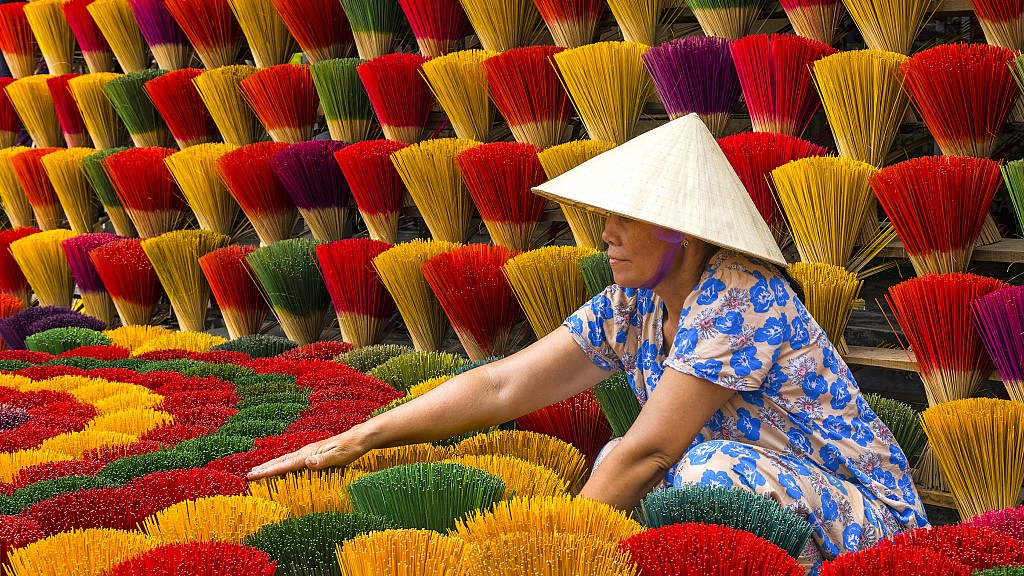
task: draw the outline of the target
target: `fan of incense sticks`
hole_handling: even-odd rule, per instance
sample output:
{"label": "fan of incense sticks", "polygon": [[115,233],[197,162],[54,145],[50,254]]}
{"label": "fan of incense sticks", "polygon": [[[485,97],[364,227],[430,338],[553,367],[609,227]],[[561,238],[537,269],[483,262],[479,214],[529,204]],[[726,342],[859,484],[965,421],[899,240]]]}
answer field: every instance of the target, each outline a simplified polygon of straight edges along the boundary
{"label": "fan of incense sticks", "polygon": [[530,44],[542,27],[540,14],[534,2],[530,0],[460,0],[468,18],[484,50],[495,52],[503,52]]}
{"label": "fan of incense sticks", "polygon": [[[538,157],[548,179],[552,179],[614,147],[614,143],[595,140],[575,141],[552,147],[538,152]],[[597,213],[566,204],[560,204],[561,208],[569,225],[577,245],[597,250],[604,250],[606,245],[602,238],[605,221],[605,217]]]}
{"label": "fan of incense sticks", "polygon": [[258,249],[248,256],[247,260],[269,300],[275,315],[289,339],[301,345],[318,341],[327,323],[327,312],[331,302],[326,287],[315,262],[315,241],[307,239],[289,239]]}
{"label": "fan of incense sticks", "polygon": [[840,354],[847,354],[847,347],[843,336],[863,284],[854,273],[849,272],[845,269],[831,264],[798,262],[791,266],[789,272],[802,288],[805,296],[803,300],[810,314],[827,334],[831,342],[835,343]]}
{"label": "fan of incense sticks", "polygon": [[[723,135],[728,121],[741,93],[741,87],[730,49],[731,41],[723,38],[707,37],[688,37],[671,41],[652,48],[643,55],[642,59],[654,82],[655,87],[670,118],[675,119],[695,112],[717,138]],[[684,82],[681,78],[691,79]]]}
{"label": "fan of incense sticks", "polygon": [[104,84],[103,89],[110,103],[123,122],[136,147],[159,146],[168,146],[171,142],[171,136],[158,112],[144,91],[144,84],[166,72],[159,70],[142,70],[114,78]]}
{"label": "fan of incense sticks", "polygon": [[148,68],[148,52],[141,31],[132,11],[128,0],[94,0],[86,4],[86,8],[109,46],[121,69],[126,73],[137,72]]}
{"label": "fan of incense sticks", "polygon": [[418,239],[399,244],[375,257],[373,264],[395,302],[416,349],[420,351],[439,350],[445,339],[449,325],[442,306],[432,291],[421,270],[421,265],[429,259],[458,247],[458,244],[444,241],[425,241]]}
{"label": "fan of incense sticks", "polygon": [[13,77],[19,79],[31,76],[35,73],[38,47],[24,11],[27,2],[11,2],[0,5],[0,50]]}
{"label": "fan of incense sticks", "polygon": [[285,239],[290,238],[298,217],[295,205],[271,169],[271,159],[275,153],[287,148],[288,144],[272,142],[262,142],[239,148],[223,155],[217,162],[217,168],[228,190],[238,203],[255,230],[263,247]]}
{"label": "fan of incense sticks", "polygon": [[546,532],[534,529],[530,532],[505,534],[481,543],[483,558],[477,564],[486,568],[480,572],[489,576],[513,576],[517,574],[533,574],[547,572],[554,575],[565,576],[572,574],[602,574],[608,576],[628,576],[638,573],[628,553],[617,545],[600,539],[583,537],[572,533]]}
{"label": "fan of incense sticks", "polygon": [[[257,68],[263,68],[287,63],[297,50],[298,46],[278,12],[268,2],[257,0],[227,0],[245,36]],[[316,19],[321,16],[317,14],[309,19]]]}
{"label": "fan of incense sticks", "polygon": [[374,140],[357,143],[346,147],[336,152],[335,157],[346,179],[353,197],[371,238],[392,245],[397,243],[398,218],[408,191],[391,158],[392,153],[407,147],[405,144],[388,140]]}
{"label": "fan of incense sticks", "polygon": [[513,345],[512,332],[521,315],[520,307],[502,270],[505,263],[518,253],[505,247],[477,244],[453,249],[431,258],[422,265],[422,272],[448,317],[470,360],[475,361],[507,354]]}
{"label": "fan of incense sticks", "polygon": [[1020,403],[1024,397],[1024,337],[1024,294],[1021,287],[1008,287],[988,294],[971,302],[972,317],[976,328],[1000,376],[1011,399]]}
{"label": "fan of incense sticks", "polygon": [[469,191],[494,243],[516,251],[530,250],[531,240],[544,208],[545,202],[543,198],[532,193],[532,188],[547,180],[542,166],[537,157],[538,149],[529,144],[501,142],[470,148],[456,156],[456,163]]}
{"label": "fan of incense sticks", "polygon": [[210,69],[235,64],[245,45],[245,40],[241,29],[233,14],[228,0],[163,0],[166,9],[187,37],[206,69]]}
{"label": "fan of incense sticks", "polygon": [[55,75],[71,73],[76,47],[75,38],[61,9],[64,0],[36,0],[27,4],[24,8],[24,13],[41,51],[49,73]]}
{"label": "fan of incense sticks", "polygon": [[319,266],[332,301],[344,341],[352,344],[358,348],[374,345],[381,341],[387,323],[395,312],[395,304],[373,265],[374,258],[392,247],[388,243],[366,239],[349,239],[318,245],[316,250]]}
{"label": "fan of incense sticks", "polygon": [[[478,544],[504,535],[517,534],[534,531],[546,533],[566,533],[607,542],[613,544],[644,531],[644,527],[624,513],[606,504],[588,499],[561,495],[552,497],[535,497],[513,498],[495,504],[493,509],[475,513],[457,527],[459,537],[468,542]],[[533,433],[511,432],[522,437],[542,438],[561,443],[554,438]],[[497,440],[497,434],[503,435],[503,440],[515,440],[506,432],[498,432],[492,440]],[[568,444],[563,445],[582,459],[582,455]],[[533,458],[532,463],[544,459]],[[542,450],[543,446],[534,446]]]}
{"label": "fan of incense sticks", "polygon": [[465,50],[429,60],[422,64],[422,73],[435,97],[451,123],[458,137],[483,142],[489,141],[490,128],[494,120],[494,108],[489,97],[486,77],[481,66],[483,61],[496,54],[481,50]]}
{"label": "fan of incense sticks", "polygon": [[40,232],[39,228],[29,227],[17,227],[7,230],[0,230],[0,292],[19,298],[22,303],[22,308],[27,308],[31,302],[31,293],[28,282],[10,251],[10,244],[23,238]]}
{"label": "fan of incense sticks", "polygon": [[925,23],[927,16],[935,10],[929,0],[910,0],[896,8],[884,0],[842,0],[847,10],[869,49],[887,51],[908,56],[912,51],[913,44]]}
{"label": "fan of incense sticks", "polygon": [[202,143],[215,141],[218,135],[217,128],[193,81],[204,71],[194,68],[186,68],[158,76],[144,84],[144,89],[171,132],[180,149]]}
{"label": "fan of incense sticks", "polygon": [[931,156],[912,159],[885,168],[872,177],[871,184],[880,203],[896,229],[917,274],[962,272],[966,271],[994,197],[1001,183],[999,163],[986,159],[951,156]]}
{"label": "fan of incense sticks", "polygon": [[928,275],[905,281],[890,288],[886,297],[905,336],[915,354],[918,371],[924,384],[930,406],[971,397],[989,377],[993,368],[982,342],[971,322],[970,303],[980,297],[1006,287],[1006,283],[996,279],[961,273],[939,275]]}
{"label": "fan of incense sticks", "polygon": [[154,238],[179,227],[187,216],[188,210],[184,197],[164,163],[165,158],[176,152],[172,149],[153,147],[124,150],[106,157],[101,164],[113,187],[121,204],[125,209],[141,238]]}
{"label": "fan of incense sticks", "polygon": [[607,253],[602,251],[582,258],[577,262],[584,279],[584,283],[588,292],[588,296],[592,298],[601,293],[607,288],[615,283],[614,276]]}
{"label": "fan of incense sticks", "polygon": [[970,4],[988,43],[994,45],[1014,50],[1020,50],[1024,45],[1024,5],[1019,2],[1004,2],[996,0],[971,0]]}
{"label": "fan of incense sticks", "polygon": [[101,204],[106,212],[115,231],[120,237],[134,237],[138,235],[130,218],[121,204],[113,185],[106,173],[103,163],[110,155],[127,150],[127,148],[119,148],[98,152],[83,158],[82,165],[83,172],[90,183]]}
{"label": "fan of incense sticks", "polygon": [[599,24],[606,8],[605,2],[601,0],[535,0],[535,4],[539,11],[557,46],[564,48],[576,48],[593,42]]}
{"label": "fan of incense sticks", "polygon": [[21,146],[0,149],[0,202],[9,221],[14,228],[33,226],[34,216],[31,205],[20,183],[13,165],[13,157],[30,149]]}
{"label": "fan of incense sticks", "polygon": [[[872,50],[858,50],[837,53],[812,63],[812,74],[820,95],[824,109],[840,155],[879,167],[883,166],[894,138],[909,105],[909,100],[903,89],[903,78],[899,68],[908,58],[895,53]],[[863,95],[871,95],[866,100]]]}
{"label": "fan of incense sticks", "polygon": [[41,162],[42,156],[62,149],[58,148],[34,148],[18,154],[12,158],[13,168],[33,210],[38,227],[44,231],[55,230],[62,227],[65,216],[59,200]]}
{"label": "fan of incense sticks", "polygon": [[239,88],[270,136],[275,142],[296,143],[312,139],[319,103],[309,66],[298,64],[284,64],[257,71],[239,82]]}
{"label": "fan of incense sticks", "polygon": [[94,147],[98,150],[104,150],[121,146],[126,139],[127,133],[124,123],[120,119],[104,91],[104,84],[122,75],[111,73],[92,73],[70,79],[68,83],[69,88],[80,110]]}
{"label": "fan of incense sticks", "polygon": [[403,15],[397,0],[342,0],[341,3],[350,26],[358,54],[361,59],[370,60],[392,52],[392,47],[403,24]]}
{"label": "fan of incense sticks", "polygon": [[103,72],[111,72],[113,68],[113,54],[108,43],[90,13],[87,6],[95,0],[64,0],[60,7],[71,30],[80,48],[84,59],[90,72],[94,73]]}
{"label": "fan of incense sticks", "polygon": [[58,150],[41,157],[40,160],[71,228],[76,234],[88,234],[94,231],[98,208],[93,190],[82,168],[83,159],[96,151],[88,148],[72,148],[67,150]]}
{"label": "fan of incense sticks", "polygon": [[609,141],[620,144],[630,139],[645,103],[654,93],[653,82],[644,67],[641,57],[649,47],[640,44],[625,42],[602,42],[558,53],[553,56],[554,62],[591,139]]}
{"label": "fan of incense sticks", "polygon": [[[352,31],[340,2],[329,0],[274,0],[274,5],[288,29],[309,61],[314,64],[325,60],[347,57],[355,44]],[[317,17],[308,17],[313,13]]]}
{"label": "fan of incense sticks", "polygon": [[386,530],[362,535],[347,541],[337,547],[337,562],[348,576],[374,576],[381,566],[400,566],[414,574],[443,574],[453,576],[468,576],[478,571],[474,549],[459,538],[444,536],[432,530]]}
{"label": "fan of incense sticks", "polygon": [[116,241],[118,237],[112,234],[99,233],[101,234],[85,234],[64,240],[62,246],[71,271],[79,290],[79,294],[84,304],[86,313],[102,321],[109,326],[113,325],[115,311],[112,300],[103,283],[90,256],[91,251],[106,244]]}
{"label": "fan of incense sticks", "polygon": [[50,147],[57,146],[63,143],[62,132],[47,82],[52,76],[44,74],[41,74],[22,78],[8,84],[4,89],[30,137],[35,147]]}
{"label": "fan of incense sticks", "polygon": [[608,0],[609,7],[622,33],[624,40],[628,42],[634,42],[653,47],[658,37],[658,26],[662,11],[666,7],[672,4],[668,0],[644,0],[639,2],[628,0]]}
{"label": "fan of incense sticks", "polygon": [[231,196],[225,187],[217,171],[217,162],[223,155],[236,149],[234,145],[209,143],[194,146],[167,156],[164,161],[167,168],[177,183],[185,199],[196,216],[200,228],[232,237],[237,235],[239,217],[241,212],[238,204]]}
{"label": "fan of incense sticks", "polygon": [[538,339],[555,330],[588,299],[583,277],[577,265],[579,259],[595,253],[592,249],[581,247],[551,246],[524,253],[508,260],[503,269]]}
{"label": "fan of incense sticks", "polygon": [[[821,565],[820,576],[855,576],[884,573],[889,574],[900,574],[904,576],[928,576],[939,573],[950,576],[968,576],[972,574],[987,574],[989,571],[975,572],[941,552],[920,546],[900,545],[886,545],[873,547],[850,554],[844,554]],[[999,570],[990,576],[996,576],[1005,573]]]}
{"label": "fan of incense sticks", "polygon": [[830,45],[834,43],[838,33],[840,21],[844,13],[844,8],[841,0],[781,0],[781,4],[796,34]]}
{"label": "fan of incense sticks", "polygon": [[410,54],[389,54],[358,65],[357,72],[363,84],[386,138],[410,144],[418,142],[421,138],[434,103],[434,97],[421,74],[422,66],[426,59],[420,55]]}
{"label": "fan of incense sticks", "polygon": [[343,239],[350,224],[348,206],[352,202],[349,187],[335,158],[335,154],[347,145],[331,140],[320,140],[294,144],[275,153],[271,160],[272,170],[295,204],[316,240],[326,242]]}
{"label": "fan of incense sticks", "polygon": [[194,84],[225,142],[239,146],[251,144],[259,141],[264,131],[261,123],[252,110],[239,86],[240,82],[256,72],[256,67],[241,65],[233,65],[206,71],[192,79]]}
{"label": "fan of incense sticks", "polygon": [[310,70],[323,110],[326,122],[332,139],[349,143],[359,142],[368,138],[373,122],[373,112],[370,101],[357,72],[357,68],[363,61],[357,58],[323,60],[311,65]]}
{"label": "fan of incense sticks", "polygon": [[159,68],[170,71],[177,70],[187,67],[192,57],[192,51],[186,36],[167,9],[163,0],[128,0],[141,32],[155,59]]}
{"label": "fan of incense sticks", "polygon": [[54,76],[47,79],[47,84],[64,140],[69,147],[82,147],[91,145],[91,140],[87,131],[83,117],[78,105],[70,89],[69,83],[71,79],[81,76],[80,74],[65,74],[58,76]]}
{"label": "fan of incense sticks", "polygon": [[730,47],[754,131],[763,132],[772,132],[796,136],[801,136],[822,103],[811,83],[810,66],[815,61],[838,52],[829,45],[795,35],[783,34],[747,36],[733,42]]}
{"label": "fan of incense sticks", "polygon": [[61,247],[61,242],[75,236],[71,231],[58,229],[29,235],[10,244],[10,252],[28,281],[41,306],[55,306],[71,309],[74,288],[74,282],[68,262]]}
{"label": "fan of incense sticks", "polygon": [[432,58],[442,56],[456,50],[459,44],[469,31],[469,22],[459,0],[397,0],[401,7],[412,29],[421,53],[425,56]]}
{"label": "fan of incense sticks", "polygon": [[210,298],[210,288],[199,264],[199,258],[231,243],[229,236],[206,230],[180,230],[168,232],[157,237],[143,240],[141,245],[153,266],[170,301],[181,331],[203,332]]}
{"label": "fan of incense sticks", "polygon": [[460,243],[468,241],[471,232],[470,227],[475,205],[457,166],[456,156],[480,143],[461,139],[433,139],[392,152],[391,158],[431,234],[432,238],[438,241]]}
{"label": "fan of incense sticks", "polygon": [[563,49],[558,47],[542,46],[532,46],[516,49],[487,58],[482,64],[491,98],[517,141],[533,145],[542,149],[557,145],[563,141],[572,108],[567,94],[550,62],[551,57]]}
{"label": "fan of incense sticks", "polygon": [[671,575],[687,574],[689,570],[699,574],[736,573],[752,576],[799,576],[805,573],[805,569],[782,549],[769,541],[745,531],[722,525],[706,525],[703,521],[675,524],[643,532],[622,542],[621,547],[628,552],[633,562],[644,574]]}
{"label": "fan of incense sticks", "polygon": [[785,223],[775,200],[776,192],[772,187],[769,175],[775,169],[792,161],[813,156],[823,156],[829,153],[827,149],[797,137],[767,132],[751,132],[738,134],[719,139],[718,143],[746,188],[763,218],[772,230],[777,240],[785,234]]}
{"label": "fan of incense sticks", "polygon": [[570,443],[587,456],[588,464],[592,466],[601,450],[612,438],[611,428],[600,407],[593,390],[588,389],[576,395],[516,419],[517,426],[522,429],[550,435]]}
{"label": "fan of incense sticks", "polygon": [[730,39],[738,39],[748,34],[766,1],[764,0],[687,0],[699,24],[705,35]]}
{"label": "fan of incense sticks", "polygon": [[215,250],[199,258],[198,262],[207,280],[232,340],[258,333],[269,313],[269,309],[256,281],[247,258],[257,247],[233,245]]}
{"label": "fan of incense sticks", "polygon": [[122,324],[126,326],[149,325],[163,290],[158,277],[148,257],[142,247],[140,239],[125,239],[108,243],[92,250],[89,254],[102,283],[112,300]]}

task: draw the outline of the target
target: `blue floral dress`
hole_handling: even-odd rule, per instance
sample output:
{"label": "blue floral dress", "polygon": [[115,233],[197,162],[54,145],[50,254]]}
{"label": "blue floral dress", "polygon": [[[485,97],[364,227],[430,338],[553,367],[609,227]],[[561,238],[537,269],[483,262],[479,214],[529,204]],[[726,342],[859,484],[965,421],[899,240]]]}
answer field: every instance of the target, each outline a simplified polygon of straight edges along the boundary
{"label": "blue floral dress", "polygon": [[715,254],[694,292],[686,299],[672,349],[663,351],[662,317],[665,309],[659,297],[649,290],[610,286],[564,322],[572,335],[597,366],[610,371],[624,371],[640,403],[645,403],[667,367],[738,391],[705,425],[680,462],[666,476],[667,485],[698,484],[746,489],[771,497],[813,524],[813,536],[802,556],[811,563],[870,546],[897,531],[928,525],[925,513],[911,477],[907,459],[891,433],[865,402],[846,364],[776,268],[724,249]]}

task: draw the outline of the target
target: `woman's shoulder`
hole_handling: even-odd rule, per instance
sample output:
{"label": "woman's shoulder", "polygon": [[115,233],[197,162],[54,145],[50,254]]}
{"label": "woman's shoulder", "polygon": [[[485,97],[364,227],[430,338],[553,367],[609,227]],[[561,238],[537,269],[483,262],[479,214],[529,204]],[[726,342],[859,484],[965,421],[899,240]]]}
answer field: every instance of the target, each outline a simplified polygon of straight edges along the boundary
{"label": "woman's shoulder", "polygon": [[763,312],[774,306],[789,306],[796,296],[787,280],[776,266],[738,252],[722,249],[710,261],[702,281],[696,288],[690,303],[702,307],[718,304],[729,306],[738,298],[753,306],[756,311]]}

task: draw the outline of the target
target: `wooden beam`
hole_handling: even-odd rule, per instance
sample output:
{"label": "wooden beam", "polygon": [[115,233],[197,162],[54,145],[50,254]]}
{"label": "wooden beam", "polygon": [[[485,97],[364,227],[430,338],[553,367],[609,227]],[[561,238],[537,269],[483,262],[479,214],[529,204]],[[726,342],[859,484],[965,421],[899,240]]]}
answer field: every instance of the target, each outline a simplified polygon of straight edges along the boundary
{"label": "wooden beam", "polygon": [[937,490],[927,489],[917,486],[919,496],[924,504],[949,509],[956,509],[955,501],[951,493]]}
{"label": "wooden beam", "polygon": [[[985,262],[1008,263],[1024,262],[1024,239],[1006,238],[1000,242],[989,245],[976,247],[973,254],[972,261],[977,262]],[[897,240],[879,252],[879,257],[894,258],[907,258],[907,254],[901,242]]]}
{"label": "wooden beam", "polygon": [[[849,346],[847,354],[843,356],[845,362],[851,366],[858,366],[875,367],[907,371],[917,371],[917,364],[913,352],[900,349],[893,349],[853,346]],[[999,375],[994,371],[990,379],[994,381],[1001,381]]]}

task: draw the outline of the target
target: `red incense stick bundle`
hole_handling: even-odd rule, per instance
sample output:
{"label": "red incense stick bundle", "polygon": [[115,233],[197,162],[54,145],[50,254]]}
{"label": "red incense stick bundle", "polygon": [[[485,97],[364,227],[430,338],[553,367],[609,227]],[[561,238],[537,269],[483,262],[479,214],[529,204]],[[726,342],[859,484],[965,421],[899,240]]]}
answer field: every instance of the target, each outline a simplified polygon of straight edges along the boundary
{"label": "red incense stick bundle", "polygon": [[257,247],[234,245],[213,251],[199,258],[199,263],[211,289],[213,295],[220,310],[231,339],[235,339],[258,333],[269,313],[269,309],[246,259]]}
{"label": "red incense stick bundle", "polygon": [[577,395],[516,419],[516,423],[521,429],[553,436],[571,444],[581,451],[588,458],[588,468],[592,466],[601,449],[612,437],[611,428],[600,407],[593,390],[589,389]]}
{"label": "red incense stick bundle", "polygon": [[90,147],[92,142],[87,130],[81,113],[69,87],[69,80],[82,75],[78,74],[66,74],[58,76],[52,76],[46,80],[54,105],[60,125],[67,147]]}
{"label": "red incense stick bundle", "polygon": [[487,59],[483,63],[491,97],[515,138],[519,142],[530,144],[539,148],[548,148],[563,142],[572,109],[567,93],[550,61],[553,55],[564,50],[559,47],[533,46],[514,49]]}
{"label": "red incense stick bundle", "polygon": [[24,12],[27,2],[11,2],[0,5],[0,50],[13,77],[17,79],[33,75],[36,69],[37,58],[39,49]]}
{"label": "red incense stick bundle", "polygon": [[4,77],[0,79],[0,148],[9,148],[15,146],[17,142],[17,137],[23,126],[21,120],[13,106],[9,97],[4,89],[9,84],[15,80],[12,78]]}
{"label": "red incense stick bundle", "polygon": [[92,73],[113,71],[113,55],[109,45],[87,8],[95,0],[67,0],[60,6],[74,36],[81,50],[89,70]]}
{"label": "red incense stick bundle", "polygon": [[357,71],[387,139],[412,144],[420,141],[435,99],[421,73],[422,65],[427,59],[420,55],[395,53],[384,55],[359,65]]}
{"label": "red incense stick bundle", "polygon": [[216,141],[220,136],[215,123],[193,82],[194,78],[204,71],[191,67],[162,75],[146,82],[144,89],[181,149],[197,144]]}
{"label": "red incense stick bundle", "polygon": [[556,44],[563,48],[576,48],[593,42],[597,28],[605,11],[606,3],[602,0],[533,0],[538,9]]}
{"label": "red incense stick bundle", "polygon": [[357,347],[378,344],[383,337],[385,327],[397,308],[372,263],[376,256],[391,248],[391,244],[369,239],[346,239],[316,246],[317,259],[338,320],[343,340]]}
{"label": "red incense stick bundle", "polygon": [[28,199],[40,229],[44,231],[54,230],[62,227],[65,217],[63,209],[41,161],[42,156],[62,149],[58,148],[35,148],[18,154],[12,158],[12,165],[19,181]]}
{"label": "red incense stick bundle", "polygon": [[97,272],[112,300],[123,325],[146,325],[150,323],[153,313],[160,298],[163,293],[163,289],[148,257],[142,248],[140,239],[124,239],[105,244],[91,251],[90,255]]}
{"label": "red incense stick bundle", "polygon": [[[340,2],[333,0],[274,0],[274,5],[289,30],[311,63],[348,56],[354,46],[352,31]],[[316,17],[309,17],[315,13]]]}
{"label": "red incense stick bundle", "polygon": [[292,144],[312,139],[314,134],[313,130],[319,106],[319,101],[308,65],[292,64],[283,64],[262,69],[240,81],[239,86],[250,106],[274,141]]}
{"label": "red incense stick bundle", "polygon": [[165,164],[164,159],[174,153],[173,149],[158,147],[130,149],[116,153],[106,158],[103,165],[106,173],[122,205],[126,210],[141,238],[152,238],[178,228],[188,213],[188,208],[184,197]]}
{"label": "red incense stick bundle", "polygon": [[459,0],[397,0],[411,27],[421,53],[425,56],[432,58],[442,56],[456,50],[460,41],[465,37],[469,30],[469,22]]}
{"label": "red incense stick bundle", "polygon": [[807,38],[830,45],[834,43],[839,29],[839,24],[844,12],[843,2],[839,0],[780,0],[781,4],[796,33]]}
{"label": "red incense stick bundle", "polygon": [[9,230],[0,230],[0,292],[14,296],[20,299],[24,308],[29,306],[31,293],[28,282],[17,263],[12,256],[9,248],[10,244],[27,236],[40,232],[39,228],[29,227],[17,227]]}
{"label": "red incense stick bundle", "polygon": [[271,159],[274,154],[288,147],[285,143],[263,142],[245,146],[223,155],[217,162],[218,170],[228,190],[238,203],[258,235],[262,245],[266,246],[291,237],[298,215],[295,205],[271,168]]}
{"label": "red incense stick bundle", "polygon": [[348,184],[358,209],[366,225],[371,238],[392,245],[397,242],[398,218],[408,192],[404,183],[390,158],[395,151],[405,148],[406,144],[389,140],[365,141],[350,145],[336,152],[335,157]]}
{"label": "red incense stick bundle", "polygon": [[229,65],[235,64],[245,45],[245,38],[227,0],[163,0],[166,8],[188,38],[207,70]]}

